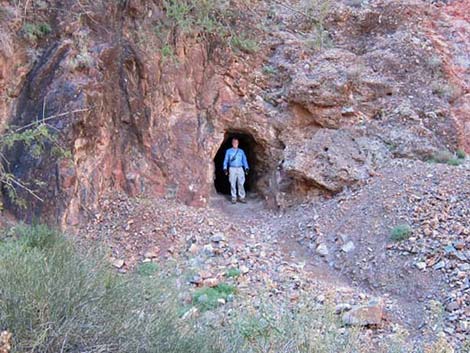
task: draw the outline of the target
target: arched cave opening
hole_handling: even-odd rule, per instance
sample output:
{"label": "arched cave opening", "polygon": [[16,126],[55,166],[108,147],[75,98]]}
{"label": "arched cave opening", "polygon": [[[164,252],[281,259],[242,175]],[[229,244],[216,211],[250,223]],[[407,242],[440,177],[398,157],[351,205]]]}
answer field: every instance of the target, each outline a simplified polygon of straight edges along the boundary
{"label": "arched cave opening", "polygon": [[223,163],[226,150],[232,147],[232,140],[235,136],[239,141],[239,146],[245,153],[250,167],[250,171],[245,181],[245,189],[247,193],[257,192],[257,182],[261,174],[259,168],[259,161],[262,153],[259,146],[256,142],[252,135],[247,133],[234,131],[229,131],[225,133],[223,142],[219,148],[214,159],[215,169],[215,174],[214,183],[215,189],[219,194],[230,195],[230,186],[228,178],[224,173],[223,168]]}

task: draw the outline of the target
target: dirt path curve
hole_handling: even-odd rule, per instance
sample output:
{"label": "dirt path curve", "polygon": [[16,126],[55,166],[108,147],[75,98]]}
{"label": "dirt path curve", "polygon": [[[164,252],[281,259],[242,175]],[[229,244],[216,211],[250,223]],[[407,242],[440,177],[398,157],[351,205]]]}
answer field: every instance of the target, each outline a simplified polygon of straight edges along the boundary
{"label": "dirt path curve", "polygon": [[228,220],[238,228],[239,234],[234,241],[243,246],[247,239],[241,234],[250,234],[249,242],[252,243],[269,245],[272,251],[278,256],[280,261],[293,267],[302,268],[302,276],[311,279],[320,291],[330,291],[359,292],[365,292],[362,288],[353,288],[350,280],[336,271],[332,270],[324,260],[314,250],[301,244],[299,240],[299,228],[308,218],[308,211],[304,216],[297,214],[286,214],[267,209],[262,199],[255,194],[251,193],[247,197],[247,204],[231,204],[228,198],[222,195],[213,196],[210,206],[214,211],[222,213]]}
{"label": "dirt path curve", "polygon": [[[274,212],[266,209],[262,200],[251,194],[247,204],[232,204],[224,196],[218,195],[211,200],[211,207],[214,211],[219,212],[239,228],[237,242],[243,246],[246,242],[242,234],[249,233],[251,238],[250,242],[268,244],[271,249],[279,257],[279,261],[293,267],[300,268],[299,275],[302,280],[311,279],[310,295],[314,298],[322,293],[335,293],[337,301],[346,300],[353,298],[378,298],[386,302],[388,321],[399,324],[407,328],[413,337],[420,337],[426,314],[424,304],[397,293],[391,294],[386,289],[369,288],[367,281],[363,282],[354,281],[347,275],[348,271],[337,270],[328,264],[327,260],[316,252],[314,248],[307,246],[302,240],[301,234],[305,234],[305,228],[311,227],[312,209],[308,207],[283,213]],[[272,261],[272,267],[276,268],[276,261]],[[286,290],[289,291],[289,283]]]}

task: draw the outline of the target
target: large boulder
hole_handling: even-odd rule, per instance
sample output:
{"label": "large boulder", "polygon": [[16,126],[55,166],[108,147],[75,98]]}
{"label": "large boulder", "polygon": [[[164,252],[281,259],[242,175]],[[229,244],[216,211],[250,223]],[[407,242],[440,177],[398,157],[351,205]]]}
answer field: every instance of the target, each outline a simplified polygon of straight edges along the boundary
{"label": "large boulder", "polygon": [[343,129],[338,130],[326,129],[321,129],[310,138],[291,140],[285,147],[283,169],[291,176],[319,186],[329,191],[338,192],[347,186],[370,177],[376,167],[382,165],[390,156],[386,146],[378,140],[371,139],[351,130]]}

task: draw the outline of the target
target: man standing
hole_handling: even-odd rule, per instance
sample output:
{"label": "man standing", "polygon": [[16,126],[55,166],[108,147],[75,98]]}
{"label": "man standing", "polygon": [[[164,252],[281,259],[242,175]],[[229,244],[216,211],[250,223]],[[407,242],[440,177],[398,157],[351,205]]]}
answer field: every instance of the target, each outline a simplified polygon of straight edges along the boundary
{"label": "man standing", "polygon": [[246,203],[244,186],[245,180],[245,174],[248,174],[249,168],[247,160],[245,153],[242,149],[238,148],[239,142],[238,138],[232,138],[232,148],[228,149],[226,152],[223,165],[223,168],[226,175],[229,175],[229,179],[231,187],[231,197],[232,203],[236,204],[237,198],[237,185],[238,187],[238,191],[239,201],[242,203]]}

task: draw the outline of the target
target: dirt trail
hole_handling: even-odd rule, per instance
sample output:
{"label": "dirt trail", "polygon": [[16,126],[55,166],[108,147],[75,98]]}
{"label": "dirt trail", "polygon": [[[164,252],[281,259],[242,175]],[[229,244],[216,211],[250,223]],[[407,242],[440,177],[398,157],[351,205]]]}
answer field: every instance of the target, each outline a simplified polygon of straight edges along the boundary
{"label": "dirt trail", "polygon": [[[337,285],[350,286],[346,278],[332,271],[328,267],[311,249],[300,244],[298,234],[294,231],[289,231],[285,228],[293,222],[290,218],[282,213],[267,209],[262,199],[254,193],[249,193],[247,197],[247,204],[231,204],[228,198],[221,195],[216,195],[212,198],[210,207],[214,210],[221,211],[231,223],[238,225],[243,232],[249,233],[256,242],[261,243],[269,243],[273,245],[276,251],[284,261],[294,264],[302,264],[303,268],[311,277],[325,282],[325,284],[336,287]],[[243,242],[244,238],[238,237],[238,241]],[[301,217],[297,220],[302,223]]]}
{"label": "dirt trail", "polygon": [[[360,188],[344,191],[333,198],[316,200],[280,211],[268,209],[262,199],[254,194],[248,194],[248,204],[232,204],[225,196],[213,195],[209,207],[199,208],[183,205],[174,200],[164,199],[130,198],[124,195],[113,195],[102,202],[101,211],[94,220],[80,231],[84,237],[103,241],[110,246],[113,259],[123,260],[124,264],[118,271],[130,271],[142,261],[153,261],[174,266],[180,274],[190,274],[189,284],[195,288],[205,285],[206,281],[225,282],[227,271],[232,268],[242,269],[243,275],[237,282],[241,298],[234,305],[255,302],[263,293],[271,297],[294,302],[303,296],[314,302],[328,301],[333,304],[365,304],[374,298],[383,300],[386,316],[383,327],[373,334],[391,334],[397,325],[406,328],[412,340],[423,341],[432,330],[433,323],[428,320],[429,301],[436,300],[446,305],[449,300],[466,300],[467,292],[462,277],[465,264],[451,254],[447,255],[440,250],[452,239],[462,242],[468,231],[466,221],[468,210],[465,193],[469,192],[468,165],[454,167],[402,160],[387,168]],[[466,306],[454,306],[445,327],[450,338],[465,339],[465,327],[455,320],[455,315],[466,315]],[[390,242],[390,228],[401,222],[407,222],[415,229],[410,241],[396,243]],[[433,269],[419,270],[415,263],[425,255],[431,262],[435,253],[449,264],[441,270]],[[422,231],[427,232],[428,221],[437,215],[442,218],[442,206],[448,213],[437,226],[432,236],[420,236]],[[324,245],[328,252],[321,254],[318,250],[319,245]],[[351,251],[344,248],[350,241],[353,245]],[[456,284],[452,287],[448,287],[449,280]],[[461,185],[461,191],[452,185]],[[464,249],[460,256],[467,256]]]}
{"label": "dirt trail", "polygon": [[[424,324],[426,314],[423,304],[403,295],[397,294],[393,295],[386,290],[369,289],[366,282],[355,282],[343,272],[330,266],[325,258],[316,253],[315,249],[302,244],[302,233],[307,229],[312,227],[311,220],[311,214],[316,212],[310,207],[299,207],[287,213],[269,211],[264,208],[263,201],[252,194],[247,205],[238,204],[233,205],[225,198],[221,196],[215,196],[212,201],[211,206],[214,210],[220,210],[230,221],[239,226],[240,232],[245,227],[256,243],[271,244],[272,248],[283,262],[287,263],[291,266],[300,266],[302,270],[302,276],[313,280],[317,289],[324,293],[337,291],[355,295],[379,298],[387,303],[389,310],[387,314],[391,322],[405,326],[414,335],[419,335],[419,330]],[[243,237],[237,237],[239,242],[243,243]]]}
{"label": "dirt trail", "polygon": [[[252,197],[246,205],[239,204],[233,205],[219,195],[212,200],[210,212],[219,212],[240,230],[233,236],[244,243],[243,233],[250,233],[251,241],[268,244],[281,261],[294,267],[300,265],[302,279],[311,279],[315,289],[311,292],[312,298],[320,292],[345,291],[357,296],[381,298],[386,304],[389,323],[406,327],[412,337],[420,340],[432,331],[433,323],[430,319],[430,303],[434,301],[441,303],[451,302],[457,298],[465,298],[465,285],[455,275],[465,278],[465,274],[452,269],[464,268],[465,263],[449,264],[444,271],[420,271],[416,266],[417,259],[442,252],[441,248],[448,244],[458,244],[456,229],[465,239],[465,215],[468,210],[465,206],[465,193],[469,192],[468,164],[457,168],[409,161],[397,161],[393,166],[385,169],[362,188],[347,190],[330,200],[321,200],[291,208],[283,212],[276,212],[265,209],[262,200]],[[410,243],[395,243],[390,240],[390,229],[403,222],[413,225],[414,232]],[[465,337],[465,326],[459,327],[455,317],[460,311],[465,319],[465,306],[461,309],[453,309],[452,315],[443,314],[447,321],[446,332],[451,336],[457,331],[460,339]],[[426,218],[444,217],[432,237],[419,235],[428,222]],[[328,254],[322,257],[316,249],[319,244],[327,244]],[[343,246],[349,242],[353,244],[353,250],[343,250]],[[449,279],[457,284],[451,286],[453,293],[448,288]],[[433,208],[446,210],[444,216]],[[461,190],[454,188],[453,184],[461,186]],[[464,251],[458,257],[466,257]]]}

